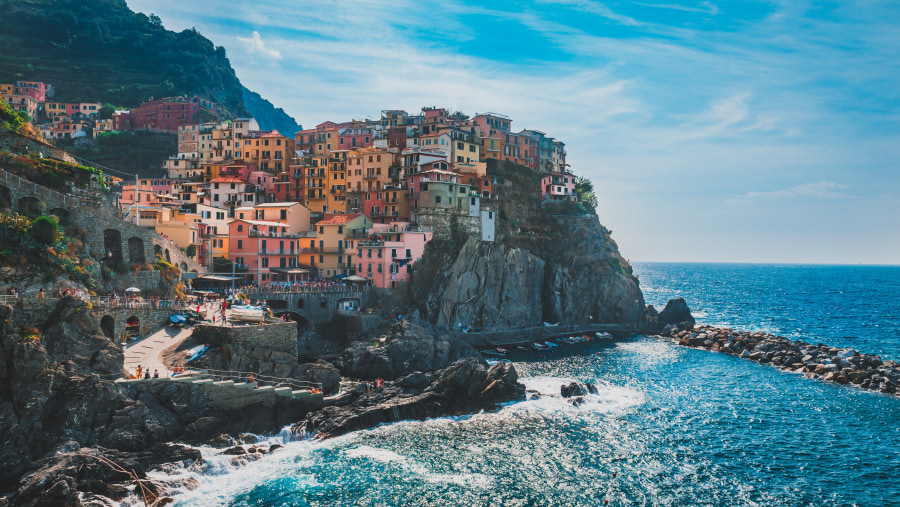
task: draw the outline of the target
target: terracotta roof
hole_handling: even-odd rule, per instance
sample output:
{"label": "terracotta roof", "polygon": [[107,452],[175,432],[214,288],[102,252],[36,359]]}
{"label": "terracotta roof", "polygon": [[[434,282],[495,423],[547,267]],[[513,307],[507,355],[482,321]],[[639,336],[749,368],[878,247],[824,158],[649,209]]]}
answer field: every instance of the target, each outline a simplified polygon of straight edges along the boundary
{"label": "terracotta roof", "polygon": [[350,214],[338,214],[334,215],[327,219],[317,222],[316,225],[344,225],[361,216],[364,214],[356,213],[352,213]]}
{"label": "terracotta roof", "polygon": [[211,180],[211,183],[243,183],[245,182],[237,178],[225,177],[222,177]]}

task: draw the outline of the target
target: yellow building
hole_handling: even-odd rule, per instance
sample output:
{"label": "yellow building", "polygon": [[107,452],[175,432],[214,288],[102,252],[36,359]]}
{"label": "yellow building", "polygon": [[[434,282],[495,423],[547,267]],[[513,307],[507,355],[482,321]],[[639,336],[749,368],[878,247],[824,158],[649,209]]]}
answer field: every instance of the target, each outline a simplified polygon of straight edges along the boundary
{"label": "yellow building", "polygon": [[[338,275],[351,275],[355,273],[353,258],[356,253],[356,243],[359,238],[365,238],[368,230],[372,228],[373,223],[368,217],[362,214],[342,214],[332,215],[314,225],[318,238],[310,239],[309,248],[304,248],[301,253],[315,254],[315,262],[309,264],[315,266],[318,270],[320,277],[330,277]],[[305,247],[305,239],[300,242]]]}

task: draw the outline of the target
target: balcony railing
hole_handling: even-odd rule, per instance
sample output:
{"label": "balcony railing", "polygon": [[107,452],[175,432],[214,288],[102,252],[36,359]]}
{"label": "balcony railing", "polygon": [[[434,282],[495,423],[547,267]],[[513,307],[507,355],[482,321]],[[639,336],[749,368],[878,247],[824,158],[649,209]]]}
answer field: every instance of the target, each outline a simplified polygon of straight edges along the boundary
{"label": "balcony railing", "polygon": [[344,247],[304,247],[300,249],[300,253],[307,253],[338,254],[342,254],[346,251]]}
{"label": "balcony railing", "polygon": [[381,176],[382,175],[372,174],[367,174],[363,176],[364,181],[365,180],[375,180],[380,178]]}
{"label": "balcony railing", "polygon": [[286,233],[265,231],[251,230],[247,232],[249,237],[276,238],[288,238],[292,239],[308,237],[316,237],[314,232],[310,231],[305,231],[294,233]]}

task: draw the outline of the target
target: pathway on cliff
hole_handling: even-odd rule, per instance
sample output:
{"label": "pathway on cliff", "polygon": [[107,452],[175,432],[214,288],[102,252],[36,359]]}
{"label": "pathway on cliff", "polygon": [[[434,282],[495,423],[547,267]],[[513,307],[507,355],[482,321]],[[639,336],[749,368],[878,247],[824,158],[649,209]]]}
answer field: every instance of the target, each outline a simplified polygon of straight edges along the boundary
{"label": "pathway on cliff", "polygon": [[127,346],[124,352],[124,368],[129,372],[133,372],[139,364],[145,371],[149,370],[152,376],[153,370],[158,370],[161,377],[168,377],[168,370],[164,365],[160,356],[163,350],[188,338],[192,333],[192,327],[177,328],[166,326],[146,338]]}

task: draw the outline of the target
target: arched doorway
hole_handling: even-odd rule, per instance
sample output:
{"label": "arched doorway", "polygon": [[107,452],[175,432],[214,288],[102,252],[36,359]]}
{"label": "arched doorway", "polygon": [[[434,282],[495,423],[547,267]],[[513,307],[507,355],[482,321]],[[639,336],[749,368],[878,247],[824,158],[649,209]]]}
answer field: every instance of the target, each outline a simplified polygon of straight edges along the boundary
{"label": "arched doorway", "polygon": [[164,252],[164,256],[166,261],[169,262],[171,262],[170,254],[168,249],[167,248]]}
{"label": "arched doorway", "polygon": [[0,185],[0,210],[11,208],[12,204],[11,192],[9,188],[5,186]]}
{"label": "arched doorway", "polygon": [[298,313],[290,311],[279,311],[277,312],[273,312],[274,316],[279,318],[283,315],[288,319],[293,322],[297,323],[298,336],[309,323],[308,320]]}
{"label": "arched doorway", "polygon": [[102,317],[100,323],[100,327],[104,335],[111,339],[115,339],[115,318],[109,315],[105,315],[107,316]]}
{"label": "arched doorway", "polygon": [[125,332],[126,336],[126,340],[138,340],[141,336],[140,320],[137,316],[131,315],[126,321]]}
{"label": "arched doorway", "polygon": [[58,218],[58,223],[62,226],[66,226],[70,224],[70,215],[68,210],[64,208],[54,208],[49,211],[49,214]]}
{"label": "arched doorway", "polygon": [[105,261],[112,264],[112,269],[123,261],[122,244],[121,234],[119,230],[115,229],[106,229],[103,234],[104,234]]}
{"label": "arched doorway", "polygon": [[30,218],[35,218],[42,215],[45,208],[45,204],[37,198],[28,196],[19,199],[18,207],[20,213]]}
{"label": "arched doorway", "polygon": [[144,248],[144,243],[142,239],[138,237],[132,237],[128,239],[129,259],[132,264],[142,264],[146,263]]}
{"label": "arched doorway", "polygon": [[160,245],[156,244],[154,244],[154,256],[158,257],[162,255],[162,249]]}

